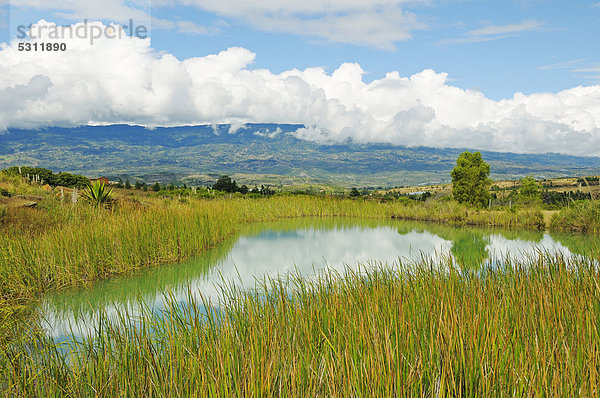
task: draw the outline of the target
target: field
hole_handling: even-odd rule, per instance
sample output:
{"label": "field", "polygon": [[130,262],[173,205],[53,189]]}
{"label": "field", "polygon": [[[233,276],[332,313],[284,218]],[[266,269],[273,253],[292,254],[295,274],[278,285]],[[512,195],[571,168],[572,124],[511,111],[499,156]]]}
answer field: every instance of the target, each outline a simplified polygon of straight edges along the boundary
{"label": "field", "polygon": [[[279,194],[272,197],[244,197],[230,194],[206,198],[172,195],[165,197],[119,189],[116,201],[111,206],[95,208],[80,201],[75,205],[55,191],[3,176],[0,186],[16,194],[0,203],[0,334],[0,389],[5,396],[99,396],[280,395],[286,396],[411,395],[431,396],[542,395],[596,395],[600,366],[600,276],[598,270],[599,252],[590,257],[566,259],[547,253],[520,263],[505,261],[502,266],[473,274],[451,268],[450,263],[414,263],[412,274],[383,269],[366,274],[326,275],[314,283],[298,279],[268,282],[260,293],[225,291],[230,304],[224,311],[203,312],[206,302],[182,308],[173,305],[165,315],[147,313],[136,326],[125,313],[117,320],[107,320],[94,337],[80,342],[75,351],[58,347],[41,335],[35,324],[27,321],[28,308],[44,291],[89,285],[99,279],[131,274],[142,268],[177,262],[221,243],[247,223],[310,216],[385,219],[398,218],[488,227],[600,231],[600,201],[588,201],[561,209],[547,223],[541,208],[535,206],[489,210],[472,208],[447,200],[418,201]],[[32,209],[9,205],[17,195],[37,203]]]}

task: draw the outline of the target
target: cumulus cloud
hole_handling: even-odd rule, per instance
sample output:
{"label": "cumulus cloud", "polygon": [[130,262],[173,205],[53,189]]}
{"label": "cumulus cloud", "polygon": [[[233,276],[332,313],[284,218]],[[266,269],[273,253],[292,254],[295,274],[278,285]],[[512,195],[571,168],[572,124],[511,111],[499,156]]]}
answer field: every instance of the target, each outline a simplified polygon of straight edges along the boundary
{"label": "cumulus cloud", "polygon": [[406,78],[393,71],[381,79],[368,83],[363,80],[364,70],[357,64],[343,64],[330,75],[322,68],[295,69],[276,74],[269,71],[251,69],[255,54],[245,48],[230,48],[218,54],[180,60],[172,55],[153,52],[148,39],[125,37],[121,39],[101,38],[91,45],[88,40],[66,39],[68,50],[63,53],[18,52],[16,42],[2,45],[0,52],[0,128],[7,128],[124,123],[144,125],[149,127],[203,124],[232,123],[234,133],[246,123],[292,123],[306,126],[295,133],[298,138],[325,143],[343,142],[349,139],[361,143],[388,143],[410,146],[455,147],[526,153],[554,152],[581,155],[600,155],[600,86],[578,87],[557,93],[515,94],[513,98],[497,101],[486,98],[481,92],[466,90],[448,85],[448,75],[428,69]]}
{"label": "cumulus cloud", "polygon": [[254,135],[266,138],[270,138],[273,139],[279,137],[283,132],[282,130],[279,126],[275,131],[271,131],[268,129],[265,131],[258,131],[254,133]]}

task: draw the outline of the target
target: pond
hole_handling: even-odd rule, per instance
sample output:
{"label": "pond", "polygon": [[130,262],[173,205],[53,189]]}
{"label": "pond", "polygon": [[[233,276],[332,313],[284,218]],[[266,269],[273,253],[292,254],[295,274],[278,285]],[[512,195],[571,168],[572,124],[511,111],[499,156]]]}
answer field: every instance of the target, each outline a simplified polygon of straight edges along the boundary
{"label": "pond", "polygon": [[305,218],[250,225],[220,245],[180,264],[152,268],[133,276],[112,279],[96,283],[93,287],[47,294],[37,309],[47,334],[58,341],[91,333],[95,329],[100,311],[109,317],[124,312],[134,314],[142,305],[152,309],[165,309],[164,297],[167,292],[179,302],[187,301],[190,292],[217,304],[222,294],[221,286],[225,284],[246,289],[255,287],[257,282],[269,278],[282,277],[290,273],[310,278],[326,270],[334,270],[342,273],[347,269],[365,269],[376,266],[391,266],[403,268],[422,258],[447,259],[451,256],[458,267],[476,269],[483,264],[493,264],[497,259],[509,256],[516,259],[535,256],[540,250],[559,253],[565,257],[582,256],[597,248],[597,236],[559,234],[530,231],[515,231],[452,227],[445,225],[394,220],[384,221],[332,218]]}

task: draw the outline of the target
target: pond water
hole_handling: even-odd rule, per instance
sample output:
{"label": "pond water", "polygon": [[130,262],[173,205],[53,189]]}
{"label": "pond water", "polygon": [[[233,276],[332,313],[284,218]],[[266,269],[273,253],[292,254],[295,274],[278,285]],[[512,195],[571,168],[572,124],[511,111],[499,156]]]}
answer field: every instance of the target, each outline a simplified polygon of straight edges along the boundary
{"label": "pond water", "polygon": [[435,259],[453,257],[455,264],[463,268],[477,269],[483,264],[494,264],[494,260],[508,256],[518,259],[536,255],[540,250],[560,253],[566,258],[585,255],[597,247],[597,236],[558,234],[528,231],[491,230],[393,220],[383,221],[330,218],[306,218],[251,225],[219,246],[181,264],[153,268],[131,277],[117,278],[96,283],[93,287],[47,294],[37,308],[47,334],[58,341],[87,334],[94,330],[100,310],[109,317],[125,311],[133,315],[142,304],[151,309],[164,309],[164,297],[167,292],[179,302],[185,302],[191,293],[209,299],[213,304],[218,303],[223,283],[242,288],[255,288],[257,281],[293,273],[309,278],[329,269],[343,273],[348,268],[383,266],[403,267],[423,257]]}

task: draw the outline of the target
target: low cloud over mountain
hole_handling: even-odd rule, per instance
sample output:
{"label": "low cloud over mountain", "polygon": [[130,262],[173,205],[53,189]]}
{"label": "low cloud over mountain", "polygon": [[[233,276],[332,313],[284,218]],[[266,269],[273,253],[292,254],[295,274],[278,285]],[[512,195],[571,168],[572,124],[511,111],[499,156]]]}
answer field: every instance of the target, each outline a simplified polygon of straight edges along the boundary
{"label": "low cloud over mountain", "polygon": [[[65,38],[58,41],[67,43],[67,52],[18,52],[18,43],[4,44],[0,52],[0,129],[123,123],[144,125],[148,127],[216,123],[293,123],[306,125],[295,133],[297,137],[318,142],[335,143],[351,139],[360,143],[389,143],[409,146],[462,147],[523,153],[553,152],[577,155],[600,156],[600,86],[578,87],[557,93],[515,94],[512,98],[499,101],[488,99],[481,93],[451,86],[445,73],[425,70],[407,78],[391,71],[385,78],[368,83],[363,80],[364,71],[359,64],[343,64],[330,75],[322,67],[286,71],[280,74],[250,68],[256,55],[245,48],[231,48],[218,54],[180,60],[170,54],[153,51],[148,39],[131,38],[111,39],[102,36],[90,44],[90,39]],[[37,42],[48,41],[53,24],[41,21],[40,26],[48,26]],[[107,26],[95,23],[102,30]]]}

